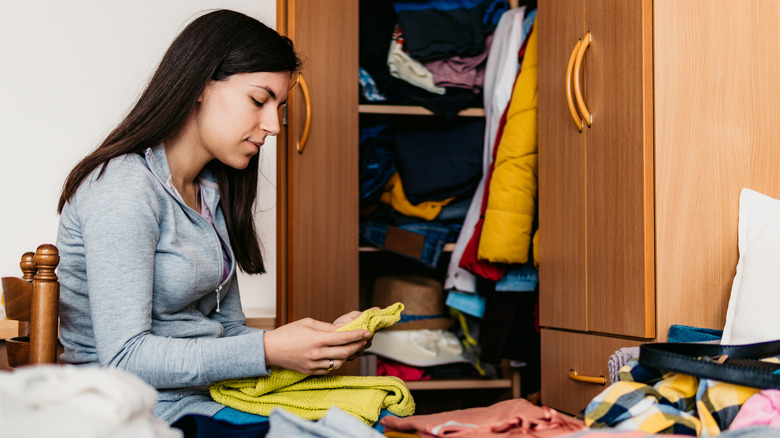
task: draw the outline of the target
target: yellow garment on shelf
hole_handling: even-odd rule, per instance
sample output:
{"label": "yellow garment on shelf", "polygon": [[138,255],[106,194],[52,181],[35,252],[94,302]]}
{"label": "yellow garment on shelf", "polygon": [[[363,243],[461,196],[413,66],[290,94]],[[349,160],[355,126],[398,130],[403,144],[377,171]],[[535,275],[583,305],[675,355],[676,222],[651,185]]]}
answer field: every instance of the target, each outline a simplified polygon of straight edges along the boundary
{"label": "yellow garment on shelf", "polygon": [[[381,409],[385,408],[392,413],[399,416],[412,415],[416,407],[405,382],[395,377],[349,376],[312,376],[292,370],[273,367],[270,376],[264,377],[225,380],[211,385],[210,390],[212,398],[219,403],[241,411],[259,415],[268,416],[274,407],[279,406],[305,419],[316,420],[323,417],[331,406],[336,406],[360,418],[368,424],[374,424],[378,419]],[[399,302],[382,309],[368,309],[358,317],[336,330],[345,331],[364,329],[372,333],[392,325],[399,321],[404,305]]]}
{"label": "yellow garment on shelf", "polygon": [[427,201],[414,205],[406,198],[399,173],[395,172],[385,185],[384,191],[380,196],[380,201],[391,206],[397,211],[408,216],[418,217],[427,220],[434,220],[439,214],[444,206],[452,202],[455,198],[449,198],[442,201]]}
{"label": "yellow garment on shelf", "polygon": [[535,23],[529,37],[520,72],[514,88],[507,112],[507,116],[503,131],[498,144],[492,177],[489,183],[489,189],[483,227],[480,238],[477,258],[496,263],[527,263],[532,237],[537,195],[537,146],[538,116],[537,111],[538,89],[537,34]]}

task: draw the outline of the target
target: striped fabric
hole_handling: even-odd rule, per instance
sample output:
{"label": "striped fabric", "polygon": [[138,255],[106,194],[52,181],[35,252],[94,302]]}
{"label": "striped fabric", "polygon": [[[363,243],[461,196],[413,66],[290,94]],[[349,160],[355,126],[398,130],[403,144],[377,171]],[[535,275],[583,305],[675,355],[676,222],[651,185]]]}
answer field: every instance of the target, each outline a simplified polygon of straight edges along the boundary
{"label": "striped fabric", "polygon": [[745,401],[759,390],[676,373],[661,374],[659,371],[640,366],[636,360],[632,360],[620,370],[620,381],[610,386],[590,402],[583,412],[585,424],[591,429],[610,428],[616,431],[640,431],[653,434],[673,434],[703,436],[716,436],[728,427]]}

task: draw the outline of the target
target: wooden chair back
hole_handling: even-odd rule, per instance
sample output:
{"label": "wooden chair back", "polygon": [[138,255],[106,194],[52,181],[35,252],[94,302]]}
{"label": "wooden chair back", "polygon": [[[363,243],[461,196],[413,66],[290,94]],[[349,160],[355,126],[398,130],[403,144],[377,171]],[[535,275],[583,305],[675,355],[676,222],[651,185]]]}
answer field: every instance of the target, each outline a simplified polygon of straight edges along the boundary
{"label": "wooden chair back", "polygon": [[36,253],[28,252],[23,255],[20,263],[23,277],[2,277],[2,291],[7,319],[19,321],[19,332],[17,337],[5,339],[9,366],[13,367],[36,364],[56,363],[58,344],[59,284],[55,270],[59,262],[58,249],[53,245],[45,244],[38,247]]}

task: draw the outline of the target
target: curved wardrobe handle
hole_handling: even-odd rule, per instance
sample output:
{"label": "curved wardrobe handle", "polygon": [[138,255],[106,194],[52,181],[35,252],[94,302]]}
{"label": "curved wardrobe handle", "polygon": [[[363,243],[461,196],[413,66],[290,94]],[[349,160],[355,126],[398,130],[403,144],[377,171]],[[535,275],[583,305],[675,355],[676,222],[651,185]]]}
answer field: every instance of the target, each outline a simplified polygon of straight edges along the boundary
{"label": "curved wardrobe handle", "polygon": [[576,98],[579,110],[588,126],[590,127],[592,123],[592,115],[589,111],[584,101],[582,94],[580,83],[580,69],[583,57],[591,41],[591,34],[589,31],[585,36],[581,45],[580,45],[574,67],[574,85]]}
{"label": "curved wardrobe handle", "polygon": [[305,121],[303,131],[300,139],[296,144],[296,149],[299,154],[302,154],[308,138],[311,126],[311,118],[312,114],[311,99],[308,87],[303,75],[299,72],[298,80],[297,82],[300,86],[303,94],[305,106]]}
{"label": "curved wardrobe handle", "polygon": [[580,382],[598,384],[602,386],[605,386],[607,382],[605,376],[600,376],[596,377],[579,375],[576,370],[572,369],[568,374],[567,377],[572,380]]}
{"label": "curved wardrobe handle", "polygon": [[582,132],[582,120],[576,110],[572,90],[572,84],[571,86],[572,76],[576,56],[581,45],[582,39],[578,40],[571,53],[567,68],[565,89],[568,106],[573,120],[579,132]]}

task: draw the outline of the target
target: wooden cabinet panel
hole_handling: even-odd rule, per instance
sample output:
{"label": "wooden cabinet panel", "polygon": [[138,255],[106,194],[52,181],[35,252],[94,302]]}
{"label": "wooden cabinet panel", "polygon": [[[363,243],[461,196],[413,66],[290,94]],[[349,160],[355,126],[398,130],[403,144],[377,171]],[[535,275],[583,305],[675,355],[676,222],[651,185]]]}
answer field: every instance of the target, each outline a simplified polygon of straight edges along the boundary
{"label": "wooden cabinet panel", "polygon": [[[765,39],[780,18],[780,3],[756,0],[737,5],[727,0],[640,0],[620,2],[593,0],[586,2],[585,26],[594,36],[584,62],[585,99],[593,113],[593,127],[585,129],[586,232],[579,237],[585,241],[586,263],[563,264],[555,257],[562,249],[578,246],[547,237],[549,220],[557,230],[566,226],[580,227],[578,213],[549,219],[558,209],[573,213],[581,208],[566,205],[572,199],[555,199],[564,162],[570,158],[557,155],[569,110],[556,101],[566,98],[542,89],[542,78],[563,69],[558,40],[547,31],[540,32],[540,125],[539,148],[541,257],[540,272],[540,300],[542,323],[542,402],[565,411],[578,411],[598,392],[598,388],[588,390],[564,377],[572,363],[583,367],[583,374],[598,374],[614,347],[639,341],[619,340],[620,336],[664,341],[672,323],[722,329],[738,256],[739,192],[747,187],[780,199],[780,179],[775,175],[780,158],[780,82],[780,46]],[[566,23],[572,12],[567,4],[540,1],[540,25],[547,20]],[[576,285],[586,277],[586,327],[564,320],[574,312],[567,301],[582,305],[582,294]],[[574,285],[568,294],[557,287],[562,284]],[[578,330],[565,333],[554,328]]]}
{"label": "wooden cabinet panel", "polygon": [[539,124],[538,138],[539,186],[540,258],[544,261],[540,265],[540,320],[542,325],[578,330],[586,330],[586,224],[584,219],[586,213],[585,136],[578,131],[570,115],[566,100],[566,68],[576,43],[584,34],[583,20],[584,6],[583,1],[559,0],[545,0],[538,5],[537,26],[540,50],[538,54],[539,82],[539,98],[538,102]]}
{"label": "wooden cabinet panel", "polygon": [[585,99],[593,116],[593,125],[586,129],[587,268],[588,330],[627,336],[650,338],[655,335],[654,264],[652,65],[652,9],[650,0],[619,2],[608,0],[589,0],[585,11],[586,29],[593,36],[584,58]]}
{"label": "wooden cabinet panel", "polygon": [[[608,360],[611,354],[621,348],[640,345],[638,341],[572,332],[541,329],[541,346],[542,388],[541,400],[543,404],[573,415],[585,408],[590,400],[604,390],[609,385]],[[572,380],[567,376],[572,369],[581,375],[598,377],[602,376],[606,379],[607,385],[580,382]]]}
{"label": "wooden cabinet panel", "polygon": [[[653,171],[652,102],[652,12],[650,0],[615,2],[591,0],[587,2],[547,1],[539,3],[539,198],[541,243],[540,286],[541,325],[583,331],[595,331],[625,336],[651,338],[655,336]],[[576,128],[566,102],[566,72],[575,44],[588,33],[592,36],[583,58],[580,86],[593,121],[591,128],[585,125],[581,134]]]}
{"label": "wooden cabinet panel", "polygon": [[311,123],[309,137],[302,154],[295,149],[304,129],[306,106],[300,86],[293,87],[288,98],[288,120],[284,152],[279,152],[280,168],[280,245],[279,249],[280,283],[277,306],[277,323],[281,324],[306,317],[329,321],[358,307],[358,4],[358,0],[278,0],[277,11],[279,31],[291,38],[304,61],[303,72],[311,98]]}
{"label": "wooden cabinet panel", "polygon": [[780,179],[777,172],[780,156],[780,49],[773,26],[780,20],[780,3],[772,1],[749,1],[737,4],[724,0],[700,0],[694,1],[654,0],[655,27],[664,31],[655,33],[655,71],[656,177],[658,329],[687,320],[691,325],[722,328],[738,259],[737,238],[739,192],[746,187],[780,199]]}

